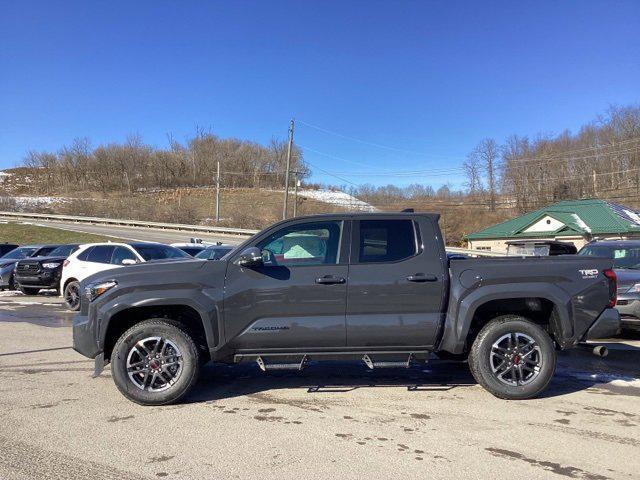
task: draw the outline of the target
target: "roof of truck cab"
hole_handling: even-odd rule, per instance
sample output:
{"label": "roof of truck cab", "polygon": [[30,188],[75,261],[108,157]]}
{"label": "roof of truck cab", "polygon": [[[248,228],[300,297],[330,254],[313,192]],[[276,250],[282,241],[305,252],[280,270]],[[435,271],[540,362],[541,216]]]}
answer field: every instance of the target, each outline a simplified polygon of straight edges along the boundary
{"label": "roof of truck cab", "polygon": [[328,213],[288,218],[277,223],[281,223],[293,220],[305,220],[337,218],[350,219],[370,219],[396,217],[428,217],[437,220],[440,218],[440,214],[436,213],[404,212],[364,212],[360,213],[345,212],[343,213]]}

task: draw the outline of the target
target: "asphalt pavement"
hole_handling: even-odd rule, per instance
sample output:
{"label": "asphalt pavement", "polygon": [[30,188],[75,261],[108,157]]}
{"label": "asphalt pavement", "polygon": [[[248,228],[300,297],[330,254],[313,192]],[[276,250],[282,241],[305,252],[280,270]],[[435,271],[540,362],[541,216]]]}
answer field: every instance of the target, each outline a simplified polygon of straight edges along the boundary
{"label": "asphalt pavement", "polygon": [[434,360],[411,368],[370,371],[358,363],[313,363],[302,372],[263,373],[254,365],[206,365],[199,383],[183,404],[163,407],[141,407],[126,400],[115,388],[108,369],[97,379],[90,378],[94,363],[71,350],[71,317],[56,296],[27,297],[5,292],[0,295],[0,390],[0,478],[5,479],[232,479],[458,479],[569,478],[595,480],[640,478],[640,340],[632,337],[602,341],[612,347],[608,358],[595,357],[587,347],[561,353],[556,377],[543,397],[527,401],[504,401],[493,397],[475,383],[465,364]]}

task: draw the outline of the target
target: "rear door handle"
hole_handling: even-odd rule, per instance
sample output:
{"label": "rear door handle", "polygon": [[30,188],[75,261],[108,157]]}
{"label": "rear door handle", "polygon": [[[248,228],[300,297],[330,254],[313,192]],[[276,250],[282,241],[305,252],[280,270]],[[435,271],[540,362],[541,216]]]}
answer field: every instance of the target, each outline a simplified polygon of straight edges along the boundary
{"label": "rear door handle", "polygon": [[324,275],[326,276],[316,278],[315,282],[318,284],[341,284],[345,283],[346,279],[342,277],[338,277],[331,275]]}
{"label": "rear door handle", "polygon": [[433,282],[438,280],[438,277],[435,275],[420,273],[415,273],[417,274],[410,275],[406,277],[408,281],[413,282]]}

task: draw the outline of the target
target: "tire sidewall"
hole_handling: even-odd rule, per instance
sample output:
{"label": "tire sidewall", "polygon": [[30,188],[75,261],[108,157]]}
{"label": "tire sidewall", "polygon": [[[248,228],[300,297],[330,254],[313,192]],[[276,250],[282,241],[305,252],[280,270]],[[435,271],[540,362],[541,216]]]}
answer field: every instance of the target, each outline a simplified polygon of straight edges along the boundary
{"label": "tire sidewall", "polygon": [[[199,372],[199,353],[193,341],[185,331],[175,325],[161,319],[146,321],[134,326],[122,335],[115,345],[111,357],[111,368],[113,379],[121,393],[130,400],[143,405],[164,405],[176,402],[186,395],[195,382]],[[183,360],[182,371],[175,384],[166,390],[158,392],[151,392],[138,388],[129,378],[126,368],[127,358],[132,347],[140,340],[154,336],[160,336],[173,342],[181,352]]]}
{"label": "tire sidewall", "polygon": [[[526,399],[534,397],[541,393],[547,387],[555,372],[556,364],[556,353],[553,341],[544,329],[527,319],[517,316],[509,316],[495,319],[483,328],[473,344],[470,364],[472,373],[476,379],[483,387],[496,396],[507,399]],[[490,361],[490,354],[493,343],[506,334],[515,332],[526,334],[534,339],[540,348],[542,359],[541,369],[537,377],[529,384],[518,386],[506,385],[497,379],[491,368]]]}

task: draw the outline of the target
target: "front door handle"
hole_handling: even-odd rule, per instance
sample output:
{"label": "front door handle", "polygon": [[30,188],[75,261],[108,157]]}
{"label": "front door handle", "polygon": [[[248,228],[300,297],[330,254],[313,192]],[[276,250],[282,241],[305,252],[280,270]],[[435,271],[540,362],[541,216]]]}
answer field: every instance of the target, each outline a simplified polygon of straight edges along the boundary
{"label": "front door handle", "polygon": [[345,278],[331,275],[324,275],[326,276],[316,278],[315,282],[318,284],[342,284],[346,282]]}
{"label": "front door handle", "polygon": [[435,275],[420,273],[415,273],[417,274],[410,275],[406,277],[408,281],[413,282],[433,282],[438,280],[438,277]]}

